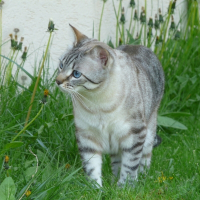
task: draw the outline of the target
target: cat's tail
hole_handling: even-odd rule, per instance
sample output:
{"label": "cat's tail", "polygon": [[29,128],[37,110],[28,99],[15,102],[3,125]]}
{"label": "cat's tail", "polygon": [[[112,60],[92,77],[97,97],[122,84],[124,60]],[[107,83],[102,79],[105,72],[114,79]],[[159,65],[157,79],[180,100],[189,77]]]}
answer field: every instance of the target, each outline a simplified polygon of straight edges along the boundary
{"label": "cat's tail", "polygon": [[161,137],[156,134],[155,139],[154,137],[154,142],[153,146],[154,148],[161,144],[162,140]]}

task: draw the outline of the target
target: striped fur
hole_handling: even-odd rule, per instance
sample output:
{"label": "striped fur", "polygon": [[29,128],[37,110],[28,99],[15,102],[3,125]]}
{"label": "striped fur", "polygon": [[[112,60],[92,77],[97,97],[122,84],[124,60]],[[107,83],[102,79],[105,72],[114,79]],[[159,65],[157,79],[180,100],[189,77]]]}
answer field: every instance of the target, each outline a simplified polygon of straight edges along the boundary
{"label": "striped fur", "polygon": [[[56,80],[59,87],[63,92],[70,93],[73,101],[74,115],[76,130],[76,136],[79,149],[83,164],[83,167],[87,175],[94,180],[102,187],[101,171],[102,161],[102,153],[109,153],[111,156],[111,162],[113,174],[117,177],[119,172],[119,176],[118,185],[124,184],[127,180],[131,183],[137,179],[138,172],[150,167],[154,138],[156,134],[157,116],[157,111],[163,95],[164,85],[164,74],[160,63],[151,50],[143,46],[122,46],[117,49],[113,49],[105,44],[93,39],[90,39],[83,35],[73,48],[63,55],[60,61],[59,70]],[[74,71],[75,70],[81,73],[80,77],[75,78]],[[77,38],[82,34],[79,32]]]}

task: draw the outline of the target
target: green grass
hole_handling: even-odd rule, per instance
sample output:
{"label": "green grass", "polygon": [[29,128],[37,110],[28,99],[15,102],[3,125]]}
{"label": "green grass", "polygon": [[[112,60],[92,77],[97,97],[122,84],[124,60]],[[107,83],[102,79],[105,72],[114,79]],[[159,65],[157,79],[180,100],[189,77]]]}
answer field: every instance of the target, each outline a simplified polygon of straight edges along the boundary
{"label": "green grass", "polygon": [[[153,155],[151,168],[146,174],[140,175],[135,188],[130,187],[127,185],[123,188],[117,187],[116,182],[112,183],[112,176],[110,166],[110,160],[108,155],[103,156],[103,187],[100,189],[95,188],[94,184],[86,179],[82,168],[74,133],[75,131],[73,120],[71,100],[64,95],[55,85],[54,81],[55,75],[51,78],[47,80],[47,73],[49,66],[49,61],[45,62],[44,70],[42,73],[33,103],[29,121],[30,121],[36,116],[42,105],[39,103],[44,97],[43,93],[45,88],[49,89],[50,95],[41,113],[29,127],[16,139],[15,143],[10,143],[13,139],[24,127],[25,122],[35,84],[38,76],[38,72],[33,75],[27,74],[32,80],[31,84],[27,89],[15,81],[16,79],[10,75],[7,83],[4,76],[4,70],[1,71],[0,88],[0,196],[2,200],[7,199],[20,199],[28,187],[31,192],[29,197],[23,197],[23,199],[39,199],[43,200],[56,199],[113,199],[150,199],[182,199],[186,200],[191,199],[200,200],[200,159],[199,155],[200,151],[200,94],[199,89],[200,81],[200,70],[199,66],[200,60],[200,25],[198,15],[197,2],[193,1],[189,1],[189,6],[188,19],[185,30],[181,30],[181,36],[179,40],[174,40],[173,34],[165,41],[156,46],[154,51],[159,57],[164,69],[166,78],[165,90],[165,94],[160,107],[159,115],[163,117],[167,117],[180,122],[186,126],[188,130],[175,129],[172,124],[168,126],[158,126],[158,133],[162,139],[162,144],[153,150]],[[128,35],[119,31],[128,29],[130,25],[123,24],[123,30],[121,24],[117,23],[117,27],[121,28],[116,34],[122,35],[128,43],[144,43],[143,39],[135,40],[131,33]],[[1,69],[6,69],[12,67],[15,63],[9,56],[5,57],[1,56]],[[155,41],[155,35],[146,41],[147,45],[153,46]],[[9,162],[5,164],[4,159],[5,155],[9,155]],[[165,31],[168,23],[166,20],[163,26]],[[115,12],[120,14],[120,7],[121,1],[119,1],[119,9]],[[119,14],[116,14],[117,19],[120,20]],[[42,64],[43,57],[39,58]],[[17,67],[23,67],[23,63]],[[134,27],[134,21],[131,26]],[[29,152],[30,148],[33,153]],[[39,70],[38,66],[34,66]],[[2,195],[6,195],[5,199]]]}

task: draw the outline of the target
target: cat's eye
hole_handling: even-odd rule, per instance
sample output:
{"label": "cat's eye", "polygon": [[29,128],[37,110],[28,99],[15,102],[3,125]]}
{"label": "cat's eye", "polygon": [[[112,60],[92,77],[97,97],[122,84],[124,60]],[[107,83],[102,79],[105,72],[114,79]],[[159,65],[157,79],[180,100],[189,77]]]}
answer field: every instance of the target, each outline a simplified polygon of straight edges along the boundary
{"label": "cat's eye", "polygon": [[60,69],[63,69],[63,63],[61,61],[59,65]]}
{"label": "cat's eye", "polygon": [[72,73],[75,78],[79,78],[82,74],[78,71],[74,70],[73,73]]}

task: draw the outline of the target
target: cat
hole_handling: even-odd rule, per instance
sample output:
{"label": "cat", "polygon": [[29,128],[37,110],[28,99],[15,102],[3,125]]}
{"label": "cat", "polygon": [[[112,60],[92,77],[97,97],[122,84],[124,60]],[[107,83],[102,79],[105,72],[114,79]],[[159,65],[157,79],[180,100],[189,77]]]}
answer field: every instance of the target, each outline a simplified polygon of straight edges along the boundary
{"label": "cat", "polygon": [[127,182],[134,185],[134,180],[137,180],[138,172],[143,172],[145,168],[149,168],[152,155],[152,150],[154,143],[154,137],[156,137],[157,115],[158,108],[164,92],[164,73],[161,65],[155,54],[149,49],[141,45],[121,45],[117,49],[113,49],[104,43],[97,40],[89,38],[83,34],[74,27],[70,25],[75,33],[76,40],[72,49],[68,51],[61,57],[58,69],[58,75],[56,79],[57,86],[65,93],[70,93],[72,99],[77,142],[83,165],[84,170],[91,179],[96,181],[99,186],[102,187],[102,175],[101,171],[102,163],[102,154],[106,153],[110,154],[113,174],[117,177],[119,172],[118,185],[122,185]]}

